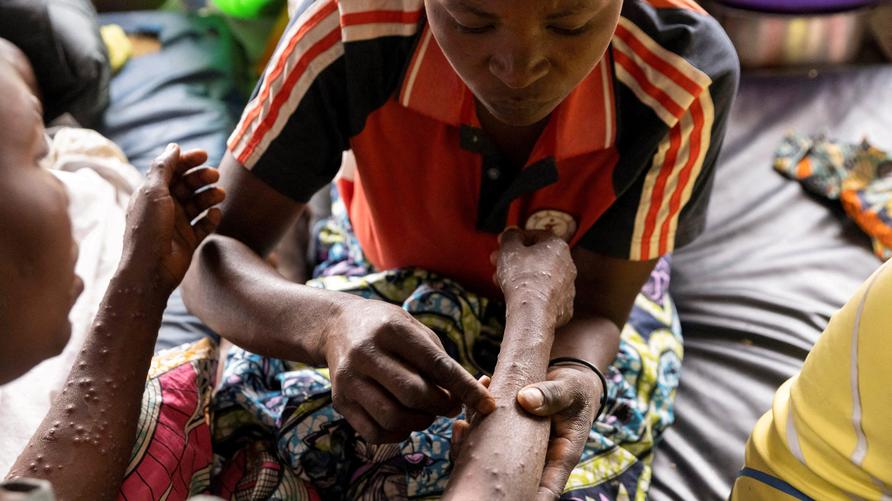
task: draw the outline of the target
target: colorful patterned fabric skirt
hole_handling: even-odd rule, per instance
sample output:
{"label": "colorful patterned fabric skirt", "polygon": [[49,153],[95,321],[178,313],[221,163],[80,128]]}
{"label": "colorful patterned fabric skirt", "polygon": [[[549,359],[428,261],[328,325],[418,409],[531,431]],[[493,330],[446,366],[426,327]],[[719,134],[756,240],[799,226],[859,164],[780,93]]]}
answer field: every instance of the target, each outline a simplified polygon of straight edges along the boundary
{"label": "colorful patterned fabric skirt", "polygon": [[[361,500],[435,499],[441,495],[449,479],[452,419],[443,417],[399,444],[368,445],[333,408],[328,370],[261,356],[234,347],[227,356],[221,384],[214,395],[207,424],[212,434],[214,459],[211,472],[200,468],[190,487],[190,493],[210,492],[226,499],[289,500]],[[682,341],[675,308],[668,294],[669,260],[661,259],[638,298],[622,335],[618,356],[606,373],[608,384],[607,410],[591,429],[582,458],[570,477],[562,500],[607,500],[644,499],[651,481],[651,461],[658,438],[674,419],[673,402],[679,379],[682,356]],[[491,373],[496,362],[503,327],[504,306],[464,290],[459,284],[425,271],[409,269],[370,273],[341,210],[317,231],[321,262],[311,286],[345,292],[402,306],[438,335],[449,354],[473,374]]]}

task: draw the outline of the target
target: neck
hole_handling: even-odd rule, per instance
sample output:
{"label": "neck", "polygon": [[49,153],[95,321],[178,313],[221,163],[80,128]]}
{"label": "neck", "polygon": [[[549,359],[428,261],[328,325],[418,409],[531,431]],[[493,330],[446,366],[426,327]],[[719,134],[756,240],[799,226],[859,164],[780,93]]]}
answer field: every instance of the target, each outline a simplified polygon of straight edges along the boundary
{"label": "neck", "polygon": [[483,106],[477,103],[477,113],[482,128],[496,145],[504,156],[517,168],[525,166],[538,139],[549,122],[549,115],[534,124],[523,126],[513,126],[500,121],[495,117]]}

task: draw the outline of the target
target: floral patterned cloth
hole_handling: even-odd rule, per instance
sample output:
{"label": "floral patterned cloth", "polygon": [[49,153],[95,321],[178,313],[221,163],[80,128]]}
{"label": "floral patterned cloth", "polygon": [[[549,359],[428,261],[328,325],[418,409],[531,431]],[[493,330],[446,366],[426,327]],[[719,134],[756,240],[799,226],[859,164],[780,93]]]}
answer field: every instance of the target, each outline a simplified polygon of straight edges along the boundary
{"label": "floral patterned cloth", "polygon": [[820,136],[807,136],[791,134],[784,139],[775,156],[774,168],[786,176],[800,181],[808,191],[827,198],[840,200],[846,212],[872,239],[875,254],[884,260],[892,257],[892,158],[888,153],[869,144],[866,140],[854,145],[830,140]]}

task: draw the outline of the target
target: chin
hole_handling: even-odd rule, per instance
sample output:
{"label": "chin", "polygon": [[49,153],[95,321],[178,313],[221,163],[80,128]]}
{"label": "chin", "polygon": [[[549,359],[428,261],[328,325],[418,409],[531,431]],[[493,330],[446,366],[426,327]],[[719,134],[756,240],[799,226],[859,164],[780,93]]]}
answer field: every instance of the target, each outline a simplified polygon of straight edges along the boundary
{"label": "chin", "polygon": [[66,318],[65,322],[56,330],[47,344],[43,359],[43,360],[54,357],[62,353],[71,338],[72,330],[72,326],[69,320]]}
{"label": "chin", "polygon": [[487,110],[494,118],[507,125],[515,127],[522,127],[531,126],[538,123],[547,118],[556,107],[549,104],[533,106],[493,106],[485,104]]}

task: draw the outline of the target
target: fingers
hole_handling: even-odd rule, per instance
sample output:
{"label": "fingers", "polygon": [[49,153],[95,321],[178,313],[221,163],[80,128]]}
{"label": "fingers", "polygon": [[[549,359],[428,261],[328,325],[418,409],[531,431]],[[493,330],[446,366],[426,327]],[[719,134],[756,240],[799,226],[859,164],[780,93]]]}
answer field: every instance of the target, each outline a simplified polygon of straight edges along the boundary
{"label": "fingers", "polygon": [[150,184],[162,184],[167,186],[173,178],[176,167],[180,157],[180,149],[178,145],[170,143],[161,154],[154,159],[147,174]]}
{"label": "fingers", "polygon": [[383,338],[384,347],[400,357],[418,373],[425,377],[431,382],[447,390],[453,399],[453,403],[459,402],[483,414],[488,414],[495,409],[495,400],[486,388],[446,353],[435,334],[413,318],[409,317],[404,321],[397,321],[389,324],[390,333]]}
{"label": "fingers", "polygon": [[183,173],[193,168],[201,165],[207,162],[208,156],[205,150],[199,149],[192,149],[181,152],[179,164],[177,167],[177,174]]}
{"label": "fingers", "polygon": [[211,208],[204,217],[192,224],[196,239],[196,246],[200,243],[209,235],[215,231],[222,218],[222,211],[218,208]]}
{"label": "fingers", "polygon": [[552,380],[531,384],[521,389],[517,395],[517,401],[527,412],[539,416],[552,416],[574,405],[576,399],[576,395],[573,389],[569,388],[565,381],[557,380]]}
{"label": "fingers", "polygon": [[[511,250],[515,250],[523,246],[531,246],[548,241],[554,241],[565,242],[552,232],[545,230],[523,230],[515,226],[510,226],[503,231],[498,238],[501,251]],[[494,265],[497,258],[497,254],[490,256],[490,260]]]}
{"label": "fingers", "polygon": [[[373,381],[360,378],[351,379],[351,385],[344,390],[344,398],[348,403],[347,407],[353,415],[347,416],[352,425],[352,419],[358,419],[358,426],[353,427],[368,441],[373,443],[394,442],[404,439],[413,431],[426,429],[435,419],[434,415],[409,409],[402,405],[391,397],[386,390]],[[364,414],[357,411],[350,403],[355,404],[362,408]],[[371,418],[371,422],[364,421],[366,416]]]}
{"label": "fingers", "polygon": [[573,440],[567,437],[558,436],[550,440],[543,474],[540,480],[540,485],[537,495],[537,501],[553,501],[559,498],[565,487],[570,473],[578,462],[585,443],[585,438]]}
{"label": "fingers", "polygon": [[[450,460],[454,462],[459,456],[465,438],[470,431],[471,423],[474,423],[478,417],[477,413],[469,409],[467,419],[456,419],[453,423],[452,436],[449,455],[450,455]],[[491,383],[491,378],[486,375],[482,375],[478,380],[482,385],[488,389]]]}
{"label": "fingers", "polygon": [[549,241],[558,241],[563,243],[564,241],[555,235],[553,232],[545,230],[527,230],[523,232],[523,238],[525,246],[530,246]]}
{"label": "fingers", "polygon": [[[465,409],[466,419],[465,419],[469,424],[474,425],[478,422],[481,416],[479,412],[472,408]],[[482,375],[478,380],[485,388],[489,389],[491,382],[491,378],[486,375]]]}
{"label": "fingers", "polygon": [[460,454],[464,439],[470,428],[470,424],[464,420],[458,419],[454,421],[452,431],[452,436],[449,453],[450,461],[455,462]]}
{"label": "fingers", "polygon": [[155,158],[151,164],[147,177],[151,180],[169,185],[171,181],[184,172],[203,163],[207,160],[207,154],[202,150],[189,150],[183,153],[178,144],[172,143],[166,147],[162,153]]}
{"label": "fingers", "polygon": [[219,179],[220,175],[217,169],[205,166],[206,167],[194,168],[189,170],[183,174],[180,178],[175,181],[172,192],[176,198],[182,202],[186,201],[197,191],[205,187],[216,183]]}
{"label": "fingers", "polygon": [[350,425],[358,434],[371,443],[395,443],[401,440],[399,434],[383,430],[371,416],[366,412],[362,406],[355,402],[342,398],[333,398],[333,405],[334,409],[345,418]]}
{"label": "fingers", "polygon": [[225,193],[221,188],[215,187],[210,187],[194,194],[183,206],[187,217],[190,221],[197,217],[206,210],[222,202],[225,198]]}
{"label": "fingers", "polygon": [[498,240],[500,246],[500,250],[503,252],[515,250],[523,246],[524,238],[522,230],[514,225],[507,228],[499,235]]}
{"label": "fingers", "polygon": [[483,414],[488,414],[495,409],[495,400],[484,385],[478,381],[457,362],[431,341],[427,342],[419,341],[417,336],[408,340],[404,338],[394,346],[400,355],[411,363],[420,373],[428,378],[435,384],[449,391],[453,398],[471,408]]}
{"label": "fingers", "polygon": [[363,353],[357,360],[357,369],[367,375],[373,375],[375,380],[381,385],[402,405],[410,409],[423,410],[429,413],[439,415],[448,415],[453,409],[453,403],[449,394],[441,388],[424,380],[422,377],[400,360],[374,351],[374,353]]}

